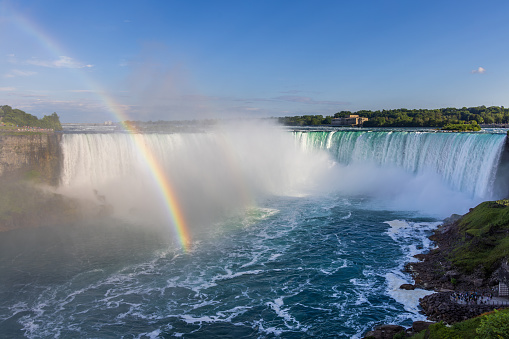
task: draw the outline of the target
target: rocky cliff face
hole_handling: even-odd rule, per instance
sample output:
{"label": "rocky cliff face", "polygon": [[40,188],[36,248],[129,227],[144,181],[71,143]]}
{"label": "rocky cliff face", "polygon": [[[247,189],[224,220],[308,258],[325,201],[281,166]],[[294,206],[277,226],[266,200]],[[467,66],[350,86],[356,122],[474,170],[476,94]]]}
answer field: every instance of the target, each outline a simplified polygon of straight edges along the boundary
{"label": "rocky cliff face", "polygon": [[16,134],[2,135],[0,132],[0,178],[4,179],[9,178],[17,178],[30,177],[40,182],[55,186],[59,183],[60,173],[61,151],[60,145],[61,135],[53,133],[43,134]]}
{"label": "rocky cliff face", "polygon": [[106,216],[112,214],[112,207],[102,202],[97,203],[88,201],[70,198],[54,192],[56,191],[47,185],[55,187],[59,185],[62,158],[61,141],[62,135],[57,133],[39,134],[0,134],[0,232],[18,229],[60,225],[69,225],[86,218],[98,216]]}

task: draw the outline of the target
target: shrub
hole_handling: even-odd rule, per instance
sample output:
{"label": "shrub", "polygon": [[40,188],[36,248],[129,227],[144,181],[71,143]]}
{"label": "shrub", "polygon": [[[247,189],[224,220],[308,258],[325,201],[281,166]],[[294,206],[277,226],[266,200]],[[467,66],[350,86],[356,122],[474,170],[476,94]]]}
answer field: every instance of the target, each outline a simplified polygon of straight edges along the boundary
{"label": "shrub", "polygon": [[463,339],[458,335],[457,335],[453,329],[449,327],[448,327],[442,322],[430,325],[429,329],[430,331],[430,338],[452,339]]}
{"label": "shrub", "polygon": [[504,339],[509,338],[509,313],[505,312],[496,311],[491,314],[487,315],[481,319],[481,323],[476,331],[479,337],[480,338],[485,339],[497,338]]}

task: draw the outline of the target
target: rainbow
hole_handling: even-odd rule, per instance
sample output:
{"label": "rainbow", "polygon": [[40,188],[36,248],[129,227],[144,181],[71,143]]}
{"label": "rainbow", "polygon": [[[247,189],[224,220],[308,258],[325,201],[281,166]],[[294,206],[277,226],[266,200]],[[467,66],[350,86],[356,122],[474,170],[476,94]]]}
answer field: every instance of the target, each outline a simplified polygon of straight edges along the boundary
{"label": "rainbow", "polygon": [[[162,199],[164,200],[169,220],[173,226],[176,235],[183,250],[187,251],[191,242],[191,239],[183,212],[178,202],[177,196],[160,163],[151,150],[146,144],[142,136],[134,125],[126,123],[130,119],[125,111],[125,107],[117,102],[94,82],[87,73],[82,70],[78,73],[108,109],[118,121],[122,122],[123,128],[131,135],[136,147],[147,166],[157,187]],[[67,55],[58,43],[33,22],[22,16],[18,15],[13,15],[14,21],[20,28],[33,37],[51,53],[58,58]]]}

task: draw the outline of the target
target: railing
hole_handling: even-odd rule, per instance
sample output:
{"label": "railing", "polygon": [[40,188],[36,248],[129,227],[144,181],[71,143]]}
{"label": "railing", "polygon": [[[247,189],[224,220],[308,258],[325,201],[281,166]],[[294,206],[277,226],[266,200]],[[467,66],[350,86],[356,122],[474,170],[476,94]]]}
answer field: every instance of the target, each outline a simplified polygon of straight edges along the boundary
{"label": "railing", "polygon": [[483,296],[479,297],[471,296],[467,296],[467,299],[463,296],[457,296],[451,295],[450,297],[451,301],[455,302],[461,305],[465,305],[494,306],[509,307],[509,300],[501,300],[493,299],[493,297],[489,297]]}

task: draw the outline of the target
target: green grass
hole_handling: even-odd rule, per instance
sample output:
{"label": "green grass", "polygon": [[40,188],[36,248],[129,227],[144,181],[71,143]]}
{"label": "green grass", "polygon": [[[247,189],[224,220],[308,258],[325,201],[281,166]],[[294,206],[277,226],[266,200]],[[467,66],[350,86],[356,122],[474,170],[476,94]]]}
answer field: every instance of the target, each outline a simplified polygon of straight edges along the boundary
{"label": "green grass", "polygon": [[450,259],[456,265],[468,273],[473,272],[476,268],[481,267],[487,272],[492,272],[495,267],[504,257],[509,256],[509,200],[500,200],[484,202],[477,206],[458,221],[459,229],[463,241],[457,248],[452,251]]}
{"label": "green grass", "polygon": [[[444,325],[442,322],[430,325],[429,332],[423,331],[411,337],[413,339],[422,339],[426,338],[433,339],[442,339],[446,338],[455,339],[463,339],[486,338],[484,335],[479,335],[479,332],[485,333],[478,328],[484,329],[491,324],[497,324],[493,320],[505,321],[509,316],[509,309],[504,309],[499,311],[489,312],[480,316],[473,318],[448,326]],[[509,338],[509,332],[508,334],[499,338]]]}

